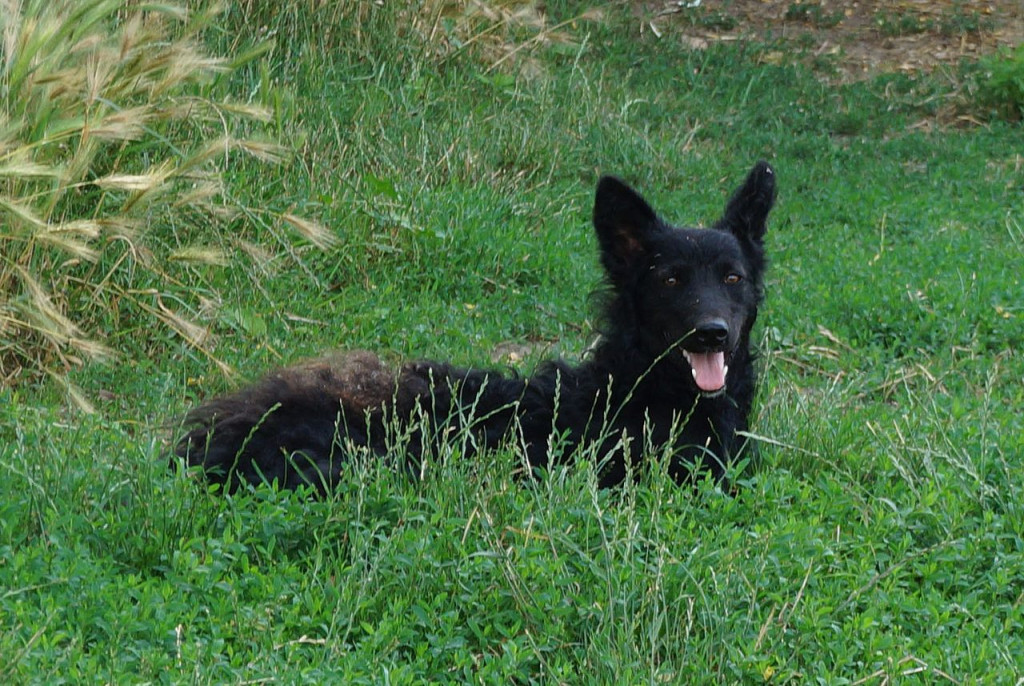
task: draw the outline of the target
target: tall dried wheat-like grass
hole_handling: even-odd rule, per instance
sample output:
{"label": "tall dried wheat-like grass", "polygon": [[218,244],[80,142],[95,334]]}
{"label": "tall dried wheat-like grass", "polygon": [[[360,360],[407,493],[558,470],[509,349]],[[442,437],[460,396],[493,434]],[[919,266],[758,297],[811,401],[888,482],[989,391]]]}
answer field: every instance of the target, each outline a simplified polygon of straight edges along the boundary
{"label": "tall dried wheat-like grass", "polygon": [[[239,153],[269,162],[279,161],[287,152],[277,145],[234,137],[231,127],[246,120],[269,120],[269,112],[259,106],[214,99],[207,84],[230,68],[226,60],[205,55],[198,40],[214,13],[193,12],[171,3],[139,4],[113,0],[0,0],[0,327],[0,386],[44,372],[62,379],[64,370],[87,359],[117,354],[100,340],[94,327],[113,307],[152,317],[196,347],[207,352],[207,327],[195,322],[172,293],[183,288],[180,263],[223,265],[233,240],[227,229],[236,211],[225,194],[219,173],[228,159]],[[330,246],[333,236],[317,223],[290,215],[280,220],[320,246]],[[166,245],[157,236],[168,225],[188,227],[195,244]]]}

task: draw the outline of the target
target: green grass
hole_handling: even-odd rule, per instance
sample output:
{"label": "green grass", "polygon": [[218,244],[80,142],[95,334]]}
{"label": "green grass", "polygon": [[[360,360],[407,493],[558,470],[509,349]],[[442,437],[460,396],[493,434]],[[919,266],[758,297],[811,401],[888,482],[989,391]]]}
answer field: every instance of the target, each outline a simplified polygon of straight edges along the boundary
{"label": "green grass", "polygon": [[[233,386],[214,362],[174,336],[129,324],[130,355],[116,365],[89,365],[70,374],[101,411],[81,416],[51,387],[0,390],[0,677],[3,683],[828,683],[1015,683],[1024,678],[1024,372],[1021,262],[1024,257],[1023,130],[1001,122],[965,129],[913,126],[943,121],[951,79],[898,75],[842,87],[825,86],[804,67],[767,65],[760,57],[780,46],[740,42],[688,53],[668,25],[660,40],[639,30],[625,7],[608,7],[602,20],[566,24],[572,40],[539,47],[490,71],[494,53],[436,53],[417,35],[394,29],[396,9],[342,3],[315,21],[304,13],[228,19],[217,46],[243,52],[257,38],[245,26],[263,27],[288,38],[226,85],[239,94],[278,102],[278,134],[300,150],[283,170],[241,163],[228,174],[229,191],[242,204],[294,211],[334,227],[341,242],[333,250],[272,259],[260,290],[228,265],[205,275],[227,294],[215,315],[216,355],[246,375],[333,347],[369,347],[392,354],[485,363],[500,342],[527,342],[575,357],[591,340],[589,290],[601,279],[588,223],[594,183],[600,173],[622,174],[677,223],[711,222],[753,160],[768,157],[777,169],[781,194],[767,235],[772,264],[757,336],[763,376],[753,433],[762,440],[761,461],[746,472],[736,498],[705,485],[680,490],[655,469],[619,491],[597,491],[589,463],[567,468],[528,488],[510,478],[518,457],[501,453],[470,463],[454,452],[414,483],[379,466],[355,470],[333,498],[321,502],[265,489],[227,498],[167,469],[162,457],[176,419],[196,398]],[[574,3],[550,2],[550,25],[580,14]]]}

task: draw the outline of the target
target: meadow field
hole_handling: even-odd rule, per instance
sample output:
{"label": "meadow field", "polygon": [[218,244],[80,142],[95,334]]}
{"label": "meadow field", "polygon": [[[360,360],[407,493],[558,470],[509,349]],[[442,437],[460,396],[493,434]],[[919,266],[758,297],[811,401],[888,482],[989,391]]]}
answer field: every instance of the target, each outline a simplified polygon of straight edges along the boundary
{"label": "meadow field", "polygon": [[[36,290],[11,288],[5,271],[0,337],[6,382],[0,385],[0,683],[674,684],[1024,684],[1024,106],[1024,88],[991,81],[1000,68],[1024,84],[1024,51],[1002,53],[1001,61],[953,61],[926,71],[879,71],[847,79],[841,60],[793,30],[718,41],[692,37],[729,29],[729,3],[684,3],[586,2],[392,2],[329,1],[233,4],[194,34],[204,50],[227,60],[180,95],[252,108],[250,118],[208,117],[201,129],[225,127],[248,153],[216,169],[221,211],[204,213],[166,193],[140,212],[138,176],[117,175],[188,129],[147,118],[54,206],[92,217],[112,196],[152,233],[152,242],[101,232],[80,240],[102,253],[42,262],[43,246],[15,259],[15,229],[0,225],[5,264],[66,296],[64,314],[87,313],[90,335],[114,352],[97,361],[71,351],[32,356],[32,338],[5,338]],[[169,466],[166,455],[183,413],[197,401],[283,364],[333,349],[372,348],[392,360],[421,357],[528,370],[546,356],[580,357],[594,337],[594,291],[602,285],[590,215],[598,176],[615,173],[636,187],[674,224],[708,225],[758,158],[775,167],[780,195],[769,221],[767,295],[755,333],[761,380],[751,433],[759,455],[736,469],[734,495],[708,481],[680,489],[653,463],[633,484],[600,491],[588,457],[525,484],[514,451],[462,461],[456,445],[414,480],[383,465],[359,465],[327,500],[262,487],[228,496]],[[2,220],[15,227],[36,195],[15,202],[0,193]],[[0,184],[17,187],[6,138],[0,137]],[[184,180],[215,156],[193,157],[179,144]],[[21,76],[8,38],[2,86]],[[6,93],[0,129],[13,130],[15,104]],[[974,36],[987,26],[961,21],[941,29]],[[37,331],[39,341],[73,347],[79,336],[59,339]],[[159,282],[139,275],[162,256]],[[127,9],[102,21],[130,25]]]}

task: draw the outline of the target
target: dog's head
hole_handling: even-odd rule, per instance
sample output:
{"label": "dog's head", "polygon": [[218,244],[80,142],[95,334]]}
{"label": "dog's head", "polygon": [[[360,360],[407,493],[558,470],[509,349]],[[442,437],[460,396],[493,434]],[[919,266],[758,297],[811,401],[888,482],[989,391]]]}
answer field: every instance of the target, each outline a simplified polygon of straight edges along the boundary
{"label": "dog's head", "polygon": [[613,177],[603,177],[598,184],[594,212],[594,224],[600,245],[602,263],[621,307],[629,309],[640,352],[655,359],[663,357],[688,368],[698,391],[712,396],[725,390],[729,361],[754,322],[761,297],[766,219],[775,199],[775,177],[770,165],[760,161],[751,171],[742,187],[732,196],[721,219],[710,229],[675,228],[662,221],[645,200],[625,183]]}

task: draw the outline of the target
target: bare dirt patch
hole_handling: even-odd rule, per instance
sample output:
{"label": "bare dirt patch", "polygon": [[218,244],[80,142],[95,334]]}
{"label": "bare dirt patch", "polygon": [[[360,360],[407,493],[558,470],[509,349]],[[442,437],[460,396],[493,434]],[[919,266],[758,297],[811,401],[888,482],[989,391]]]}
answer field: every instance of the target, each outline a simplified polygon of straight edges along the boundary
{"label": "bare dirt patch", "polygon": [[1002,47],[1011,48],[1024,42],[1024,3],[1020,0],[885,0],[850,2],[819,0],[664,0],[638,3],[637,7],[643,30],[659,34],[668,29],[678,29],[687,43],[698,49],[714,42],[756,38],[796,46],[791,55],[786,49],[766,57],[770,60],[802,59],[814,61],[831,80],[848,81],[862,79],[881,72],[926,72],[942,66],[979,58]]}

